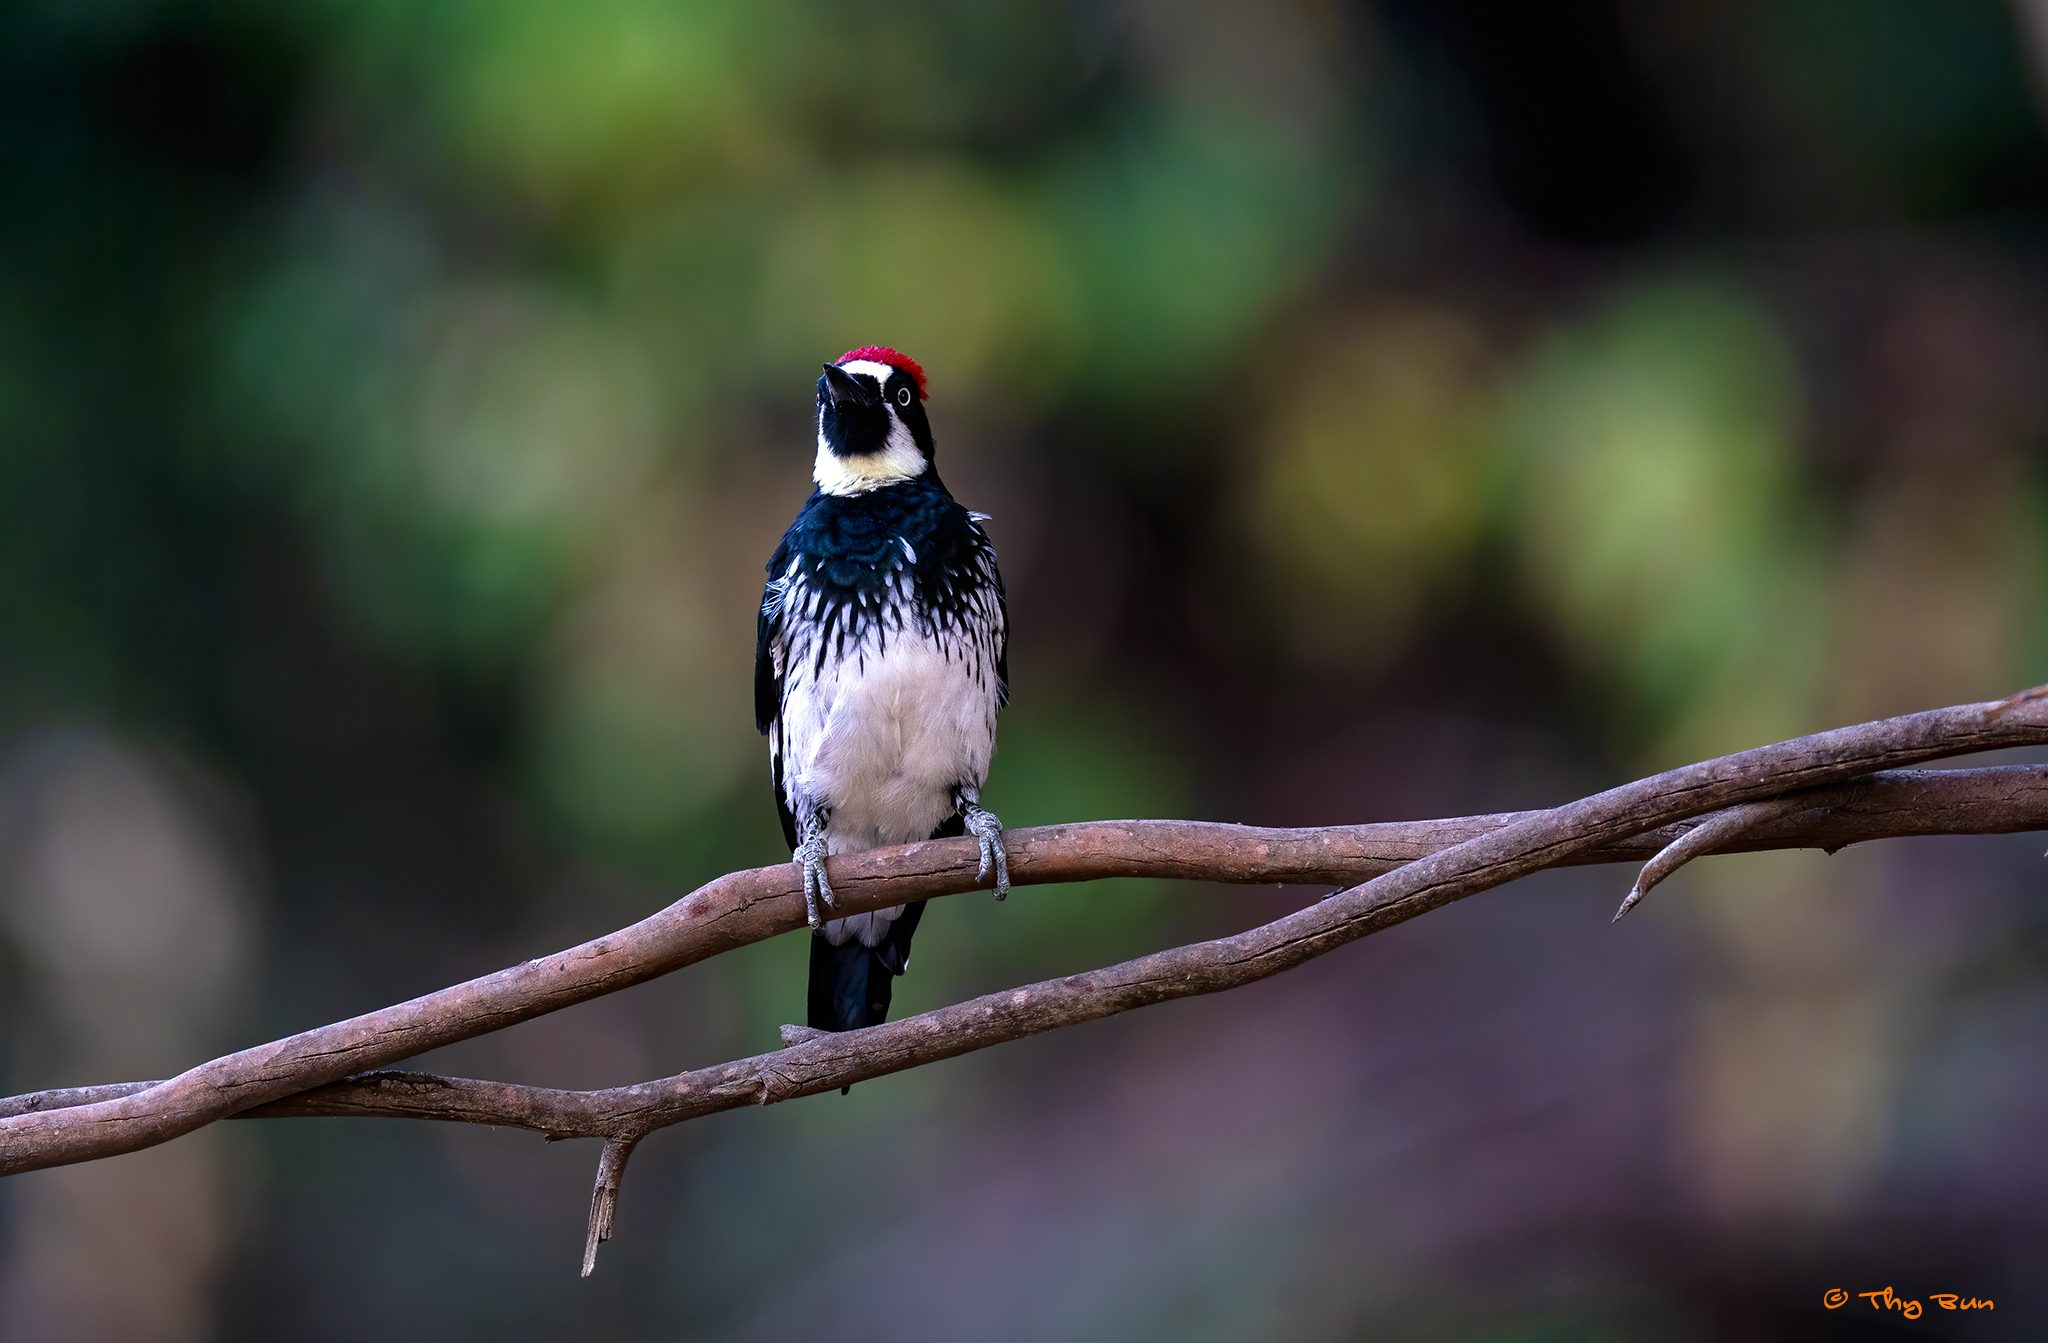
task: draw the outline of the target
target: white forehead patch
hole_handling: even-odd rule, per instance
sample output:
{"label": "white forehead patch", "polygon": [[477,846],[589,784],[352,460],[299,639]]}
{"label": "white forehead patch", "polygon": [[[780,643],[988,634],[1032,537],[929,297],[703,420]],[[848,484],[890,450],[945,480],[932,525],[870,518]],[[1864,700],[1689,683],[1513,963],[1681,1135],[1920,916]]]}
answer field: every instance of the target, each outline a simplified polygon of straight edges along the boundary
{"label": "white forehead patch", "polygon": [[874,378],[878,385],[885,384],[890,375],[897,371],[893,366],[870,360],[852,360],[838,366],[850,373],[861,374]]}

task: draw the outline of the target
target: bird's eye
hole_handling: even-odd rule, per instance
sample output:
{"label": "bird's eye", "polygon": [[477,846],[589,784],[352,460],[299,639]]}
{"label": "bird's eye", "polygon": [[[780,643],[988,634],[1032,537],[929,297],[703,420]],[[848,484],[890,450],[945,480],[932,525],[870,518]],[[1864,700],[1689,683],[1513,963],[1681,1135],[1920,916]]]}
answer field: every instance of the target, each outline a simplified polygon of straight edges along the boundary
{"label": "bird's eye", "polygon": [[906,408],[910,405],[911,399],[911,393],[907,387],[899,387],[896,396],[897,403],[902,407]]}

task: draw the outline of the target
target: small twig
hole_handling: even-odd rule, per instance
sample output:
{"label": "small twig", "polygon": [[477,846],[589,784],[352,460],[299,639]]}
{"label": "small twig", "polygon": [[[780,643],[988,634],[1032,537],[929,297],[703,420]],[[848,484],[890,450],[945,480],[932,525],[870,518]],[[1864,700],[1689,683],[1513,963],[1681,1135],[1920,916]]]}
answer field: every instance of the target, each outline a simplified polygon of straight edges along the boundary
{"label": "small twig", "polygon": [[1710,815],[1666,845],[1647,862],[1610,922],[1617,922],[1640,902],[1649,891],[1694,858],[1710,852],[1774,820],[1796,813],[1813,805],[1807,797],[1798,794],[1745,804]]}
{"label": "small twig", "polygon": [[2016,692],[1993,705],[1992,714],[1995,717],[2032,705],[2048,697],[2048,682]]}
{"label": "small twig", "polygon": [[644,1133],[635,1133],[607,1138],[601,1153],[594,1185],[580,1276],[587,1278],[593,1273],[600,1244],[611,1239],[623,1175],[627,1161]]}

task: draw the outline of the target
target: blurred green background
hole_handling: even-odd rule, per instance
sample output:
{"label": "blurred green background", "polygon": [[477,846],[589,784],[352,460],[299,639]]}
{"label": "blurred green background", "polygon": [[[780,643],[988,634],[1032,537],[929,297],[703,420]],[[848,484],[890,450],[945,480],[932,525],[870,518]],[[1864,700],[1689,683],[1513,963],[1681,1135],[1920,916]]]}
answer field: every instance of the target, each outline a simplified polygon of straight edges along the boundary
{"label": "blurred green background", "polygon": [[[2048,4],[1851,0],[1642,7],[1613,0],[913,5],[18,0],[0,16],[0,1081],[6,1091],[168,1074],[214,1053],[381,1005],[626,924],[720,871],[783,858],[748,683],[762,562],[807,490],[817,361],[877,341],[924,361],[947,482],[992,520],[1011,594],[1015,693],[987,797],[1008,823],[1182,815],[1301,825],[1546,805],[1688,758],[2048,680]],[[1959,1337],[2047,1334],[2048,924],[2037,835],[1702,863],[1612,932],[1624,871],[1558,873],[1455,907],[1265,985],[986,1052],[834,1096],[690,1124],[643,1147],[597,1277],[574,1278],[594,1149],[490,1131],[336,1120],[227,1125],[148,1153],[0,1185],[0,1339],[13,1340],[1098,1337],[1510,1340],[1860,1336],[1870,1321],[1820,1309],[1829,1286],[1995,1297]],[[804,944],[791,937],[425,1060],[436,1068],[562,1086],[618,1084],[758,1050],[801,1011]],[[901,1012],[1269,918],[1314,894],[1108,883],[935,905]]]}

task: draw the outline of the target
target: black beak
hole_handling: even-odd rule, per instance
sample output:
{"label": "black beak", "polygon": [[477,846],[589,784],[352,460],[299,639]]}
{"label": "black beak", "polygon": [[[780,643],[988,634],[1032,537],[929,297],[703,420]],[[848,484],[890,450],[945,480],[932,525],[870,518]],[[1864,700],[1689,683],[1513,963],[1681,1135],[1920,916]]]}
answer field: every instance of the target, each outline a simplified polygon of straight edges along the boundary
{"label": "black beak", "polygon": [[877,404],[878,394],[869,384],[835,364],[825,363],[823,367],[827,385],[835,406],[853,405],[870,406]]}

